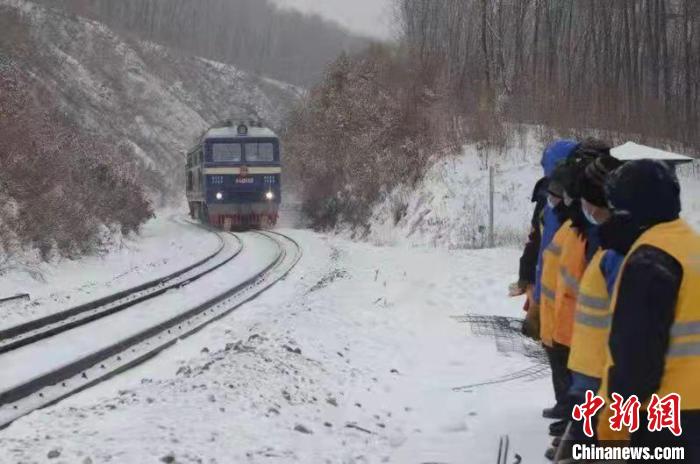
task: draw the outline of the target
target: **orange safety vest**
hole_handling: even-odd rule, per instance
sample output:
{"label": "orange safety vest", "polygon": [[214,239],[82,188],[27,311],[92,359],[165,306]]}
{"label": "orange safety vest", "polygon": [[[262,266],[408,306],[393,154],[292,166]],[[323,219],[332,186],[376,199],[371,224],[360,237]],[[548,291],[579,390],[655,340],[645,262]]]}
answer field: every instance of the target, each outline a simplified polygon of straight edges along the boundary
{"label": "orange safety vest", "polygon": [[586,257],[586,241],[570,226],[567,238],[562,248],[559,270],[559,277],[557,284],[555,298],[555,312],[553,340],[562,345],[571,346],[575,310],[579,289],[580,281],[587,266]]}
{"label": "orange safety vest", "polygon": [[554,236],[551,242],[543,252],[541,280],[540,311],[540,337],[544,345],[551,347],[553,343],[555,304],[555,299],[557,284],[559,273],[560,259],[563,245],[571,231],[571,221],[567,220],[559,229]]}
{"label": "orange safety vest", "polygon": [[[671,329],[671,337],[660,387],[656,393],[661,397],[677,392],[681,397],[681,410],[700,410],[700,367],[700,236],[683,219],[673,221],[657,225],[645,232],[632,247],[628,257],[641,246],[648,245],[661,249],[675,258],[682,265],[683,275],[676,305],[674,322]],[[606,407],[598,425],[598,435],[600,440],[618,440],[628,438],[628,433],[611,431],[609,427],[610,410]],[[608,380],[608,373],[614,362],[608,346],[603,379],[599,394],[609,402]],[[626,259],[622,266],[611,305],[614,312],[617,303],[619,284],[624,274]]]}

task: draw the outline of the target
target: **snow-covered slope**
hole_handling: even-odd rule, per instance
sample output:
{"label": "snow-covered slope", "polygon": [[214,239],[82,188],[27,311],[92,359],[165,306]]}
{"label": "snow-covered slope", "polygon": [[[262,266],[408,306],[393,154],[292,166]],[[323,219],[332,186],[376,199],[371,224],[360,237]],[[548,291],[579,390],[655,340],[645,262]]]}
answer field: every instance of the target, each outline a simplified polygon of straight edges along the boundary
{"label": "snow-covered slope", "polygon": [[522,137],[512,141],[502,150],[484,149],[476,144],[466,145],[460,155],[440,158],[426,173],[416,187],[400,186],[391,192],[374,208],[368,237],[370,241],[380,244],[408,244],[418,246],[433,246],[453,248],[474,248],[486,246],[488,242],[489,212],[489,165],[495,166],[494,219],[497,244],[513,244],[518,242],[525,232],[531,215],[530,196],[535,183],[542,176],[539,162],[541,151],[540,145],[533,133],[529,132]]}
{"label": "snow-covered slope", "polygon": [[48,91],[49,103],[56,103],[63,113],[82,127],[131,145],[137,157],[163,175],[160,181],[154,179],[152,188],[164,186],[165,193],[179,192],[183,152],[205,128],[213,122],[233,116],[257,115],[273,125],[279,124],[299,91],[293,87],[244,73],[232,66],[183,55],[160,46],[123,37],[100,23],[69,15],[60,10],[49,8],[24,0],[0,0],[0,8],[19,11],[31,39],[31,50],[14,58],[14,64],[31,73],[39,87]]}
{"label": "snow-covered slope", "polygon": [[700,160],[695,162],[678,168],[678,175],[681,183],[682,195],[682,205],[683,209],[682,216],[694,226],[696,231],[700,231]]}
{"label": "snow-covered slope", "polygon": [[[462,153],[457,156],[439,159],[427,172],[416,187],[400,186],[392,191],[374,208],[367,239],[376,244],[401,244],[455,248],[478,248],[488,245],[489,211],[489,165],[494,166],[494,225],[496,245],[517,245],[525,238],[532,212],[531,193],[536,182],[542,175],[540,160],[545,144],[532,128],[520,134],[513,132],[513,136],[504,149],[483,149],[475,144],[465,146]],[[680,167],[678,171],[682,186],[684,216],[700,230],[700,160],[692,164]]]}

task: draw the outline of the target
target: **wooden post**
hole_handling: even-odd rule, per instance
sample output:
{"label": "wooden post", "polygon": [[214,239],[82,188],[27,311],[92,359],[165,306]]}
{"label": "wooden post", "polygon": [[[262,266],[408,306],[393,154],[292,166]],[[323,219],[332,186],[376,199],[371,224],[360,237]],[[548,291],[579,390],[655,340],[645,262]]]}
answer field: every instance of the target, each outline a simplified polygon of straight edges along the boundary
{"label": "wooden post", "polygon": [[489,247],[494,249],[495,243],[494,218],[494,177],[495,171],[493,166],[489,166]]}

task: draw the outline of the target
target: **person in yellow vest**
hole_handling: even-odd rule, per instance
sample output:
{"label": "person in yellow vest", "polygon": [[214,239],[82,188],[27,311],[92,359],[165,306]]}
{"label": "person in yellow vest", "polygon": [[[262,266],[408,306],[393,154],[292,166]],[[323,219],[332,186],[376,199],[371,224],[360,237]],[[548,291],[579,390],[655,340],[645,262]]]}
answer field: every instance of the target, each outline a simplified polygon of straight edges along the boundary
{"label": "person in yellow vest", "polygon": [[[621,395],[625,400],[636,394],[642,405],[639,430],[631,435],[631,444],[637,446],[682,445],[686,447],[686,462],[700,462],[700,236],[680,216],[681,207],[679,182],[672,169],[660,161],[641,160],[628,163],[611,175],[606,185],[606,193],[613,215],[600,231],[610,239],[612,248],[626,257],[621,269],[611,304],[613,316],[606,361],[600,393],[610,405],[612,392]],[[682,435],[678,437],[666,429],[650,433],[645,409],[655,394],[662,398],[671,393],[681,395],[681,417]],[[614,437],[606,420],[599,420],[598,435],[600,439]]]}
{"label": "person in yellow vest", "polygon": [[590,236],[596,236],[591,242],[598,244],[581,280],[576,305],[569,363],[575,381],[571,391],[578,405],[583,399],[587,390],[598,392],[605,363],[605,355],[612,318],[610,308],[610,299],[624,256],[610,249],[610,244],[600,237],[599,228],[607,222],[611,214],[608,208],[604,188],[608,176],[623,164],[608,154],[597,159],[587,167],[581,186],[581,207],[588,223],[592,225]]}

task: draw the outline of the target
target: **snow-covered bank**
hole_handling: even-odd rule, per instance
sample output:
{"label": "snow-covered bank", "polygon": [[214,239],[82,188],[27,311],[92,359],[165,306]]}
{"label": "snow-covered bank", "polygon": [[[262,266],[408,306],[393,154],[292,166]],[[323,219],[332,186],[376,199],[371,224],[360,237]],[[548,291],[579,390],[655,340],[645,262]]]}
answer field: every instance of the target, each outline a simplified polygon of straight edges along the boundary
{"label": "snow-covered bank", "polygon": [[[539,366],[538,359],[495,343],[493,338],[472,336],[468,326],[451,317],[469,313],[520,316],[520,302],[506,298],[505,291],[518,250],[512,249],[452,252],[427,249],[381,248],[300,231],[290,231],[306,251],[298,268],[284,281],[257,300],[136,369],[45,410],[35,412],[0,432],[0,462],[49,461],[49,456],[58,456],[50,462],[134,462],[223,463],[254,462],[303,463],[332,462],[360,463],[389,462],[493,462],[499,434],[511,433],[514,448],[529,462],[538,462],[546,443],[545,422],[538,417],[551,396],[546,378],[521,380],[457,391],[453,388],[485,382]],[[518,341],[512,347],[530,346]]]}
{"label": "snow-covered bank", "polygon": [[[489,220],[489,166],[494,166],[494,225],[496,245],[517,245],[526,237],[532,212],[531,193],[536,182],[542,175],[540,160],[545,145],[531,128],[519,136],[514,136],[502,150],[482,149],[476,144],[466,145],[460,155],[441,159],[434,164],[415,187],[401,186],[388,193],[383,201],[376,205],[366,235],[364,229],[354,236],[364,236],[371,242],[377,244],[447,247],[445,248],[479,248],[487,245]],[[681,166],[678,171],[682,186],[684,216],[700,229],[700,160],[691,165]]]}
{"label": "snow-covered bank", "polygon": [[123,238],[113,245],[113,249],[102,256],[92,256],[73,261],[61,260],[51,263],[43,263],[36,259],[32,265],[19,265],[0,276],[0,297],[12,296],[18,293],[29,293],[32,299],[28,301],[22,300],[0,304],[0,328],[4,328],[64,310],[172,273],[196,262],[216,251],[221,244],[215,234],[182,223],[177,220],[175,211],[163,210],[157,217],[146,224],[138,236]]}
{"label": "snow-covered bank", "polygon": [[681,183],[682,205],[682,216],[692,224],[698,232],[700,229],[700,160],[691,164],[685,165],[678,168],[678,175]]}

